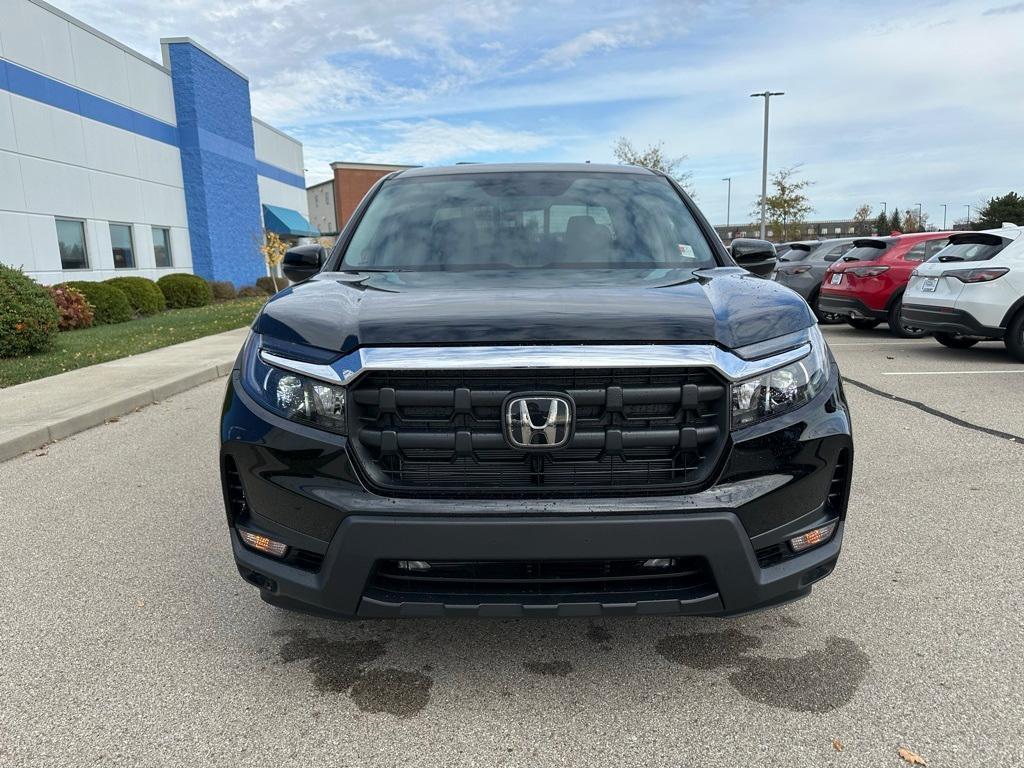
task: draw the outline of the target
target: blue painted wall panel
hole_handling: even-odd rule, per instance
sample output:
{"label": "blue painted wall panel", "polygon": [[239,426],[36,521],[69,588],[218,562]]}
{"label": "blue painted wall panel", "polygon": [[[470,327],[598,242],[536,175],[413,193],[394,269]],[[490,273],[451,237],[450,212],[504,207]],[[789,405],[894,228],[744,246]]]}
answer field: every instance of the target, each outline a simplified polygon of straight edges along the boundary
{"label": "blue painted wall panel", "polygon": [[258,247],[263,238],[248,82],[191,43],[179,42],[168,45],[193,259],[193,272],[211,280],[229,280],[237,286],[250,284],[266,273]]}

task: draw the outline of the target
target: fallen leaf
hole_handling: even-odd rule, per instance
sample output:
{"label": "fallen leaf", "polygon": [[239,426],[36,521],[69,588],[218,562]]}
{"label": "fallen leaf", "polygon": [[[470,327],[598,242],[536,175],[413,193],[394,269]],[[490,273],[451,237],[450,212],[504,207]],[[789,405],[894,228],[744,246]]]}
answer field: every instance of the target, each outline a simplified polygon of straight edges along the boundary
{"label": "fallen leaf", "polygon": [[837,738],[832,740],[832,745],[835,751],[839,752],[843,752],[843,745],[841,741]]}
{"label": "fallen leaf", "polygon": [[921,755],[905,747],[901,747],[898,750],[899,757],[909,764],[916,765],[926,766],[927,764],[926,760]]}

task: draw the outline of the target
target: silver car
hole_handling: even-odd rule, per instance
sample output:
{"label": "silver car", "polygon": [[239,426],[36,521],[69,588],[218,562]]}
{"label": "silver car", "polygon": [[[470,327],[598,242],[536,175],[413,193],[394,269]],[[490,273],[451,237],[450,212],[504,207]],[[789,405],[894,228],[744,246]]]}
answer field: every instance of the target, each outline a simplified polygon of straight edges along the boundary
{"label": "silver car", "polygon": [[829,313],[822,313],[818,308],[818,296],[825,273],[831,263],[839,259],[852,248],[855,238],[841,238],[829,240],[797,242],[791,244],[791,249],[781,256],[775,270],[772,275],[772,279],[790,288],[800,294],[809,304],[822,323],[834,323],[843,321],[842,317]]}

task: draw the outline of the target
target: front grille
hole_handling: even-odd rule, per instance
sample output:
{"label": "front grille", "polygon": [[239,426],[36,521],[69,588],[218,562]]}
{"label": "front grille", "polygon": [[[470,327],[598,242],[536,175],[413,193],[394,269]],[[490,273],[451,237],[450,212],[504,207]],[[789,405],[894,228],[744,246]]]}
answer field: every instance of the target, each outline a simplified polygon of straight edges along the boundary
{"label": "front grille", "polygon": [[593,560],[442,561],[411,561],[420,569],[410,570],[399,565],[410,561],[384,560],[377,562],[364,593],[366,597],[388,603],[421,602],[452,604],[510,603],[545,604],[592,602],[609,603],[671,599],[692,600],[714,594],[717,589],[713,576],[705,560],[699,557],[665,558],[668,563],[655,567],[645,567],[645,559]]}
{"label": "front grille", "polygon": [[[698,485],[709,478],[728,436],[727,386],[713,371],[702,369],[641,368],[637,369],[557,369],[547,370],[371,372],[358,379],[349,390],[349,431],[358,463],[374,490],[389,495],[556,495],[560,493],[667,492]],[[502,432],[502,404],[511,393],[566,393],[575,403],[575,433],[566,448],[548,451],[523,451],[510,448]]]}

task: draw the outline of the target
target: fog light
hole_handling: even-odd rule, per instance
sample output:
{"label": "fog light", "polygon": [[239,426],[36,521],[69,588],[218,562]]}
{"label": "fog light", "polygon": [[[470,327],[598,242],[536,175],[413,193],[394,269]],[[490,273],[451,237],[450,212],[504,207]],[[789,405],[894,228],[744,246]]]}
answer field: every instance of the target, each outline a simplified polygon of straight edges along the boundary
{"label": "fog light", "polygon": [[669,568],[675,565],[675,558],[653,558],[644,561],[643,566],[644,568],[661,569]]}
{"label": "fog light", "polygon": [[402,570],[417,571],[425,571],[430,569],[431,567],[428,562],[416,560],[399,560],[397,563],[398,568]]}
{"label": "fog light", "polygon": [[279,558],[283,557],[288,552],[288,546],[280,542],[274,541],[266,536],[242,529],[238,529],[240,537],[248,547],[257,551]]}
{"label": "fog light", "polygon": [[790,545],[795,552],[801,552],[813,547],[827,542],[833,535],[839,520],[834,520],[825,525],[811,530],[789,540]]}

